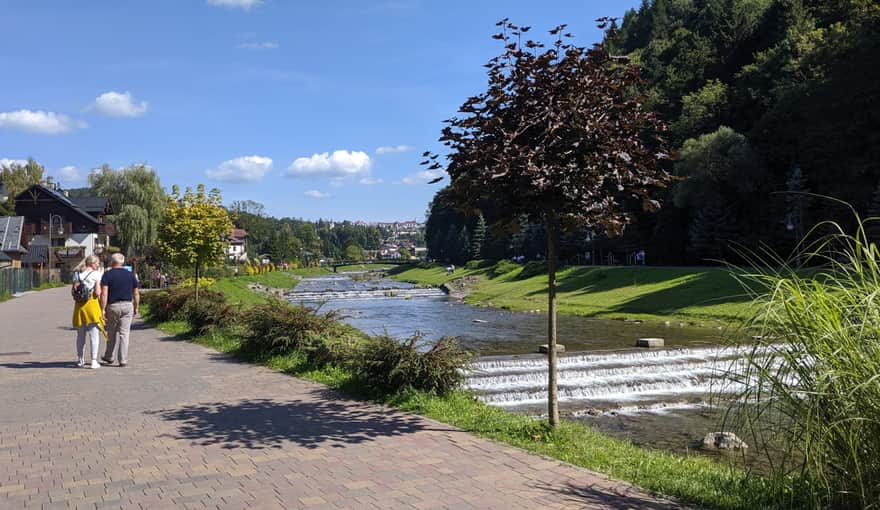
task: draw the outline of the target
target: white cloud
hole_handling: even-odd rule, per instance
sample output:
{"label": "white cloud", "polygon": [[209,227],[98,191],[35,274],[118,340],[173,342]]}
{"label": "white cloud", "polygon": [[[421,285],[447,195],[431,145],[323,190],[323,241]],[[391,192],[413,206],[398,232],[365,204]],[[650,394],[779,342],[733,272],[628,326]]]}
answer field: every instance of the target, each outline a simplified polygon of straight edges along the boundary
{"label": "white cloud", "polygon": [[96,111],[101,114],[114,117],[136,117],[142,115],[147,111],[148,105],[147,101],[134,102],[130,92],[123,93],[112,91],[104,93],[97,97],[89,109]]}
{"label": "white cloud", "polygon": [[254,7],[261,5],[264,0],[207,0],[208,5],[232,8],[239,8],[247,11]]}
{"label": "white cloud", "polygon": [[273,162],[271,158],[254,155],[239,157],[223,162],[215,169],[210,169],[206,171],[206,175],[210,178],[222,181],[245,182],[251,182],[261,180],[265,174],[271,170]]}
{"label": "white cloud", "polygon": [[16,159],[0,158],[0,169],[7,168],[11,166],[16,165],[22,166],[27,164],[27,160]]}
{"label": "white cloud", "polygon": [[383,146],[379,147],[375,150],[376,154],[380,155],[410,151],[415,149],[414,147],[407,145],[398,145],[394,146]]}
{"label": "white cloud", "polygon": [[379,184],[383,183],[383,179],[380,178],[364,177],[359,180],[360,185],[361,184],[366,185],[372,185]]}
{"label": "white cloud", "polygon": [[337,150],[331,154],[326,152],[319,154],[314,154],[310,157],[299,157],[289,166],[286,175],[292,177],[321,177],[344,178],[368,175],[372,166],[372,160],[365,152],[357,151]]}
{"label": "white cloud", "polygon": [[446,174],[441,170],[423,170],[407,176],[403,178],[402,182],[407,185],[424,184]]}
{"label": "white cloud", "polygon": [[328,198],[331,196],[327,193],[326,193],[316,190],[310,190],[305,192],[304,191],[304,195],[308,197],[318,199],[323,199]]}
{"label": "white cloud", "polygon": [[279,43],[272,41],[266,41],[262,42],[245,42],[238,45],[237,47],[241,49],[262,50],[271,50],[279,48]]}
{"label": "white cloud", "polygon": [[78,182],[82,180],[82,175],[80,171],[74,166],[65,166],[58,170],[57,175],[60,181],[65,182]]}
{"label": "white cloud", "polygon": [[0,112],[0,128],[4,128],[40,134],[52,134],[65,133],[73,130],[77,128],[84,128],[88,126],[85,122],[72,120],[66,115],[53,112],[33,111],[25,109],[21,109],[13,112]]}

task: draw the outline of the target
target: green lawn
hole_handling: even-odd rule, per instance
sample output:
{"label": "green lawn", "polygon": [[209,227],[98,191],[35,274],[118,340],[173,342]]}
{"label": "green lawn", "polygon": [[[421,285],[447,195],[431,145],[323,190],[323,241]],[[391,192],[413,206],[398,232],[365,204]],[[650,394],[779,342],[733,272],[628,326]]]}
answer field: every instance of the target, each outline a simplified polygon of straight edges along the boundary
{"label": "green lawn", "polygon": [[256,283],[275,288],[288,289],[293,288],[299,280],[293,276],[293,272],[281,271],[249,276],[244,274],[236,277],[219,278],[209,288],[226,294],[230,302],[247,305],[265,302],[269,300],[268,295],[253,292],[248,289],[248,284]]}
{"label": "green lawn", "polygon": [[[563,268],[558,274],[558,300],[560,313],[609,318],[635,318],[653,320],[677,319],[727,322],[743,316],[752,301],[744,292],[740,284],[726,268],[611,267],[603,266],[572,266]],[[429,267],[408,266],[392,272],[392,278],[424,285],[438,285],[467,276],[476,276],[480,280],[471,287],[467,302],[517,310],[547,310],[546,272],[524,277],[521,267],[503,275],[493,276],[493,266],[476,269],[460,268],[449,276],[443,267]]]}

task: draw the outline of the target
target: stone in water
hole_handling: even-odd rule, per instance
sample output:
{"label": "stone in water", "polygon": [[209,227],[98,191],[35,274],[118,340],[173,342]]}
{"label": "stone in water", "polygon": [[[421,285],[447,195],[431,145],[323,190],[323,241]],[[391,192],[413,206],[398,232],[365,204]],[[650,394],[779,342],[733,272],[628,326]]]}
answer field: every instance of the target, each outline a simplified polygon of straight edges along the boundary
{"label": "stone in water", "polygon": [[[538,346],[538,353],[546,354],[549,353],[549,347],[547,344],[543,344]],[[565,346],[562,344],[556,344],[556,351],[557,353],[561,352],[565,352]]]}
{"label": "stone in water", "polygon": [[703,447],[709,449],[734,450],[743,449],[747,449],[748,445],[744,441],[739,438],[732,432],[712,432],[705,435],[703,439]]}
{"label": "stone in water", "polygon": [[639,338],[636,342],[636,347],[651,348],[656,348],[664,346],[664,338]]}

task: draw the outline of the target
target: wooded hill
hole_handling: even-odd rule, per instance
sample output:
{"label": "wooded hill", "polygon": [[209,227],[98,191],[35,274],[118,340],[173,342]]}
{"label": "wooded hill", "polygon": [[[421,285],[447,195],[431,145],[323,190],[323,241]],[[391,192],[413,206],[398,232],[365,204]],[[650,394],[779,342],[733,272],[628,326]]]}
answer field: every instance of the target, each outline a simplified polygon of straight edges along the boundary
{"label": "wooded hill", "polygon": [[[671,169],[682,179],[663,193],[663,207],[656,213],[635,212],[635,219],[621,238],[609,239],[585,232],[563,240],[562,255],[571,260],[577,252],[615,253],[619,262],[635,250],[646,249],[651,264],[697,264],[719,259],[735,259],[734,244],[756,249],[761,243],[787,254],[810,227],[821,220],[852,221],[852,215],[843,205],[798,193],[807,192],[833,197],[850,203],[863,215],[880,213],[880,2],[873,0],[645,0],[638,10],[630,10],[622,17],[617,38],[608,41],[615,53],[628,55],[642,69],[644,101],[669,123],[668,142],[677,149]],[[476,255],[468,238],[477,227],[478,218],[453,210],[441,190],[432,202],[426,238],[433,257],[461,260],[463,254]],[[523,225],[519,232],[487,235],[482,257],[533,256],[543,250],[543,231],[539,225]],[[493,224],[491,203],[482,210],[486,223]]]}

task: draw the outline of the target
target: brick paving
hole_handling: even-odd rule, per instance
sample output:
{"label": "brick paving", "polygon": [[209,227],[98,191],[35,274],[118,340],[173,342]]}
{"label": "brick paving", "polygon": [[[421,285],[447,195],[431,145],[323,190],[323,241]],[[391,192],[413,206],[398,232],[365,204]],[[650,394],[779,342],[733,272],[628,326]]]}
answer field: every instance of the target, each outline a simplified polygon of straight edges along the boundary
{"label": "brick paving", "polygon": [[206,348],[173,339],[136,321],[128,367],[106,367],[96,370],[74,368],[74,333],[69,327],[72,302],[65,288],[28,294],[0,305],[0,508],[183,509],[225,508],[396,509],[678,508],[670,501],[654,498],[630,486],[569,465],[469,435],[444,424],[370,404],[349,400],[317,384],[231,360]]}

